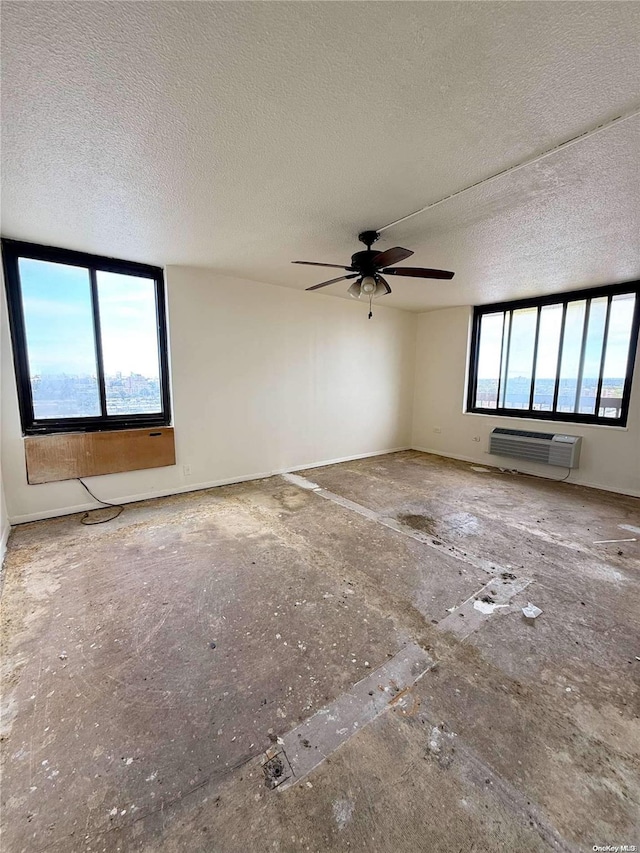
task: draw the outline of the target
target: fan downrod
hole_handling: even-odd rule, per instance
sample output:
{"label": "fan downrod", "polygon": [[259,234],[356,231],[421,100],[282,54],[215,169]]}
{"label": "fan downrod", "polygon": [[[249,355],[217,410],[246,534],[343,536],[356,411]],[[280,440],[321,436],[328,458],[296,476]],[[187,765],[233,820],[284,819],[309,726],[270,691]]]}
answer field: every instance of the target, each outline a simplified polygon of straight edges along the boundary
{"label": "fan downrod", "polygon": [[358,235],[358,239],[366,245],[368,250],[371,250],[371,245],[379,239],[380,235],[379,233],[375,231],[370,230],[362,232]]}

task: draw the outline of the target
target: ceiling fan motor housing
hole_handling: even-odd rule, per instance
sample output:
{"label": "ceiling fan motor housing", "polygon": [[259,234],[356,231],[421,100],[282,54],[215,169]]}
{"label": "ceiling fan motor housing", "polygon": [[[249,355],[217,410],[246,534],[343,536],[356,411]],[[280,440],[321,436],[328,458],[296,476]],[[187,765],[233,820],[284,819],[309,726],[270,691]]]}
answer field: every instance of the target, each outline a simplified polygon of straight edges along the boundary
{"label": "ceiling fan motor housing", "polygon": [[351,267],[365,275],[372,275],[376,272],[377,268],[374,262],[374,258],[380,253],[376,251],[370,249],[358,252],[351,256]]}

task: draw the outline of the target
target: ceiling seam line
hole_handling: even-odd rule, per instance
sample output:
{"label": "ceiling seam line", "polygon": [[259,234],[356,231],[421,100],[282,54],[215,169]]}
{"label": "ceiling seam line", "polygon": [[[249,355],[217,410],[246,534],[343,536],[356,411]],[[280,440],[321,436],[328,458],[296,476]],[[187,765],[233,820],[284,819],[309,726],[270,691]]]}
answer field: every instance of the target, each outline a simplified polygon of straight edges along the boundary
{"label": "ceiling seam line", "polygon": [[393,227],[459,196],[469,191],[543,160],[547,157],[564,150],[603,131],[620,124],[640,114],[640,108],[638,107],[630,111],[619,115],[612,119],[598,125],[542,153],[515,165],[511,166],[452,193],[409,214],[393,221],[376,230],[379,234]]}

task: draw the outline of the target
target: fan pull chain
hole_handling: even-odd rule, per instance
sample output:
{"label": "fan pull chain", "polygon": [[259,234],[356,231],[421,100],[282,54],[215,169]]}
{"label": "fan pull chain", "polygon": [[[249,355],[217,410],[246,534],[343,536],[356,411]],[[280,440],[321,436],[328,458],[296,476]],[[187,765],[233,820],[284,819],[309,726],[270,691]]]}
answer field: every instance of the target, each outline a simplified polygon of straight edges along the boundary
{"label": "fan pull chain", "polygon": [[368,316],[368,319],[371,319],[373,315],[372,314],[372,294],[370,294],[369,299],[370,304],[370,308]]}

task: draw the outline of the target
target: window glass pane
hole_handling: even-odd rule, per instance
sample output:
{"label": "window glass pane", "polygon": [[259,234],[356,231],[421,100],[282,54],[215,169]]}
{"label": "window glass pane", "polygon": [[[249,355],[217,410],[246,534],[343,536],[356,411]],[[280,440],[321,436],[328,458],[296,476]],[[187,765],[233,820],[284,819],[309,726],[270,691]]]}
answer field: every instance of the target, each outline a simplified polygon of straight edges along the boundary
{"label": "window glass pane", "polygon": [[533,356],[537,318],[537,308],[516,309],[513,313],[505,386],[504,403],[505,408],[528,409],[532,377]]}
{"label": "window glass pane", "polygon": [[533,410],[551,411],[553,407],[553,401],[557,368],[558,351],[562,319],[563,308],[562,304],[555,304],[542,307],[541,311],[534,387]]}
{"label": "window glass pane", "polygon": [[496,408],[497,404],[498,382],[500,371],[500,361],[504,314],[502,312],[495,314],[486,314],[481,317],[476,396],[475,405],[482,408]]}
{"label": "window glass pane", "polygon": [[614,295],[611,305],[604,366],[600,405],[598,413],[601,417],[616,418],[620,417],[620,413],[629,352],[631,329],[635,305],[635,294]]}
{"label": "window glass pane", "polygon": [[563,345],[557,411],[562,412],[574,412],[575,408],[578,374],[579,370],[586,300],[569,303],[567,307]]}
{"label": "window glass pane", "polygon": [[107,415],[121,415],[155,413],[162,411],[155,289],[155,282],[150,279],[101,271],[97,271],[97,280],[107,408]]}
{"label": "window glass pane", "polygon": [[581,386],[578,409],[579,413],[594,414],[601,363],[604,329],[606,317],[607,297],[603,297],[591,300]]}
{"label": "window glass pane", "polygon": [[89,273],[87,269],[50,262],[20,258],[19,268],[35,419],[52,419],[101,415],[97,377],[95,345]]}

